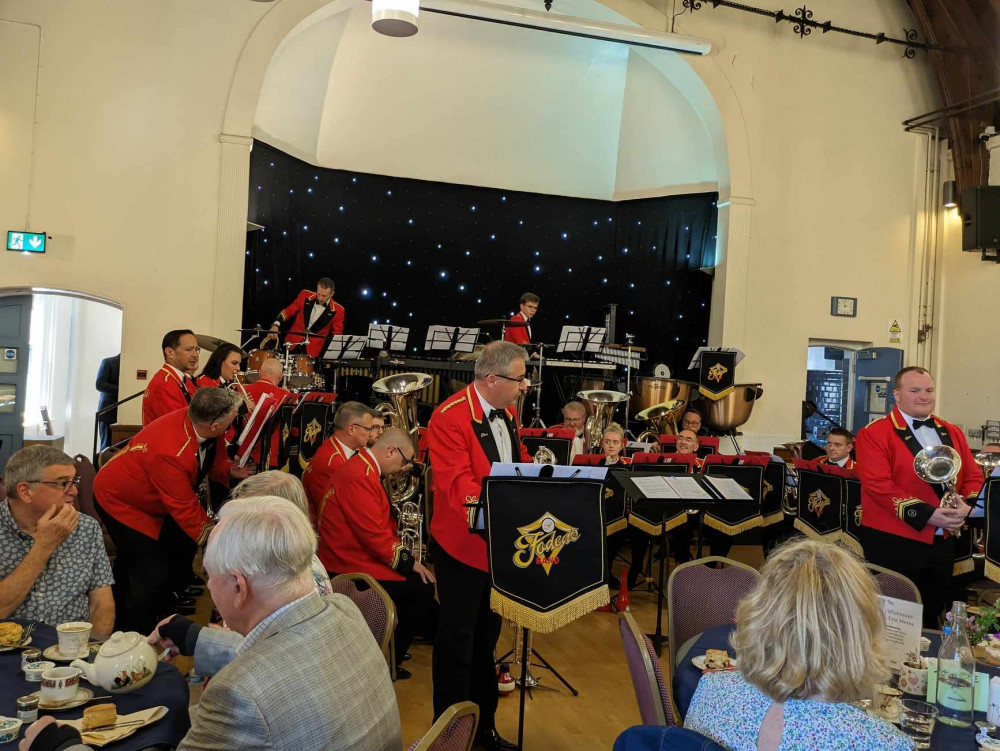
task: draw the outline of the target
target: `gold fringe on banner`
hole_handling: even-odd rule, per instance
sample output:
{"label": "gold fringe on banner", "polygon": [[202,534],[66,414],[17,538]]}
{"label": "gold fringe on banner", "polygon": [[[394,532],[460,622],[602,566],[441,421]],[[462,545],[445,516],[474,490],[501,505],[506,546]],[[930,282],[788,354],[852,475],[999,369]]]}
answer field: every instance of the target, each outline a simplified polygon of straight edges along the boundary
{"label": "gold fringe on banner", "polygon": [[631,513],[628,518],[628,524],[637,528],[649,535],[659,536],[663,530],[668,532],[686,523],[688,519],[688,515],[686,511],[669,519],[663,524],[652,524],[644,519]]}
{"label": "gold fringe on banner", "polygon": [[843,534],[842,530],[839,527],[824,535],[819,533],[797,517],[793,524],[794,528],[812,539],[830,542],[838,542]]}
{"label": "gold fringe on banner", "polygon": [[764,527],[778,523],[784,520],[784,511],[778,511],[766,516],[762,516],[762,521],[761,526]]}
{"label": "gold fringe on banner", "polygon": [[602,585],[551,611],[541,613],[500,593],[495,589],[491,589],[490,598],[491,609],[503,617],[523,627],[539,633],[550,633],[599,608],[610,603],[610,593],[607,585]]}
{"label": "gold fringe on banner", "polygon": [[984,575],[988,578],[995,582],[1000,583],[1000,565],[992,563],[989,559],[985,559]]}
{"label": "gold fringe on banner", "polygon": [[721,392],[712,392],[702,386],[699,386],[699,392],[710,400],[715,401],[719,400],[730,394],[735,390],[735,386],[731,386]]}
{"label": "gold fringe on banner", "polygon": [[847,534],[842,532],[841,538],[838,543],[863,559],[865,558],[862,546],[859,541]]}
{"label": "gold fringe on banner", "polygon": [[953,576],[959,576],[970,573],[974,570],[975,566],[974,560],[970,557],[962,560],[955,561],[953,565]]}
{"label": "gold fringe on banner", "polygon": [[628,525],[628,520],[624,517],[607,525],[606,526],[606,535],[609,536],[626,529]]}
{"label": "gold fringe on banner", "polygon": [[727,535],[734,536],[748,530],[760,527],[762,526],[762,517],[756,516],[746,521],[734,525],[728,523],[706,513],[704,520],[704,524]]}

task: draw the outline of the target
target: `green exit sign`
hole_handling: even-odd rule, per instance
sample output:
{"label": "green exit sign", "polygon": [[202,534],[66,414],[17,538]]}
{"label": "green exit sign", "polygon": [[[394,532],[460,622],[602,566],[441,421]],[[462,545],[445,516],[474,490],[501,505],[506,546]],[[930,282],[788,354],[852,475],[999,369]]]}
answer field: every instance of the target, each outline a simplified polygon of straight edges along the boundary
{"label": "green exit sign", "polygon": [[12,251],[16,251],[38,253],[44,253],[46,249],[46,233],[40,233],[9,231],[7,233],[7,250]]}

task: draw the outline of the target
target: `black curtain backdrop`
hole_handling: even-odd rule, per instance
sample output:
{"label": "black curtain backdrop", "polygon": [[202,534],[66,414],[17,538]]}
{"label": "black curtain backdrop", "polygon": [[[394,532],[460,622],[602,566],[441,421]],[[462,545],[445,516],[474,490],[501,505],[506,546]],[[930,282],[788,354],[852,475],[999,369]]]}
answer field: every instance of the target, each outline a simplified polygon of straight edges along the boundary
{"label": "black curtain backdrop", "polygon": [[492,189],[317,168],[256,140],[251,156],[249,220],[265,227],[247,235],[244,325],[269,325],[302,288],[314,289],[317,278],[330,275],[336,282],[335,299],[346,308],[345,333],[362,334],[373,321],[411,327],[408,349],[411,356],[421,356],[428,325],[475,326],[478,319],[508,317],[518,310],[519,295],[528,290],[541,296],[541,307],[532,324],[535,341],[556,342],[563,324],[604,326],[604,306],[617,302],[617,341],[622,344],[626,333],[635,334],[635,344],[650,350],[642,372],[663,361],[680,377],[696,348],[707,340],[712,279],[704,270],[715,265],[717,194],[711,193],[614,202]]}

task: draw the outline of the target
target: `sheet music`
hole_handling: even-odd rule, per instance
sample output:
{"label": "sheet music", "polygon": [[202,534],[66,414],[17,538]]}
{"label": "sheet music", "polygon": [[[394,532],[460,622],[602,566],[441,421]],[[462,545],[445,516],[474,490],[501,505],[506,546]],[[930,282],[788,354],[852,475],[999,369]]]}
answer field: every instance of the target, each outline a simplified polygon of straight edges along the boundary
{"label": "sheet music", "polygon": [[705,478],[726,500],[746,500],[751,501],[755,500],[750,496],[737,481],[729,477],[713,476],[706,475]]}
{"label": "sheet music", "polygon": [[359,358],[368,341],[368,337],[364,335],[332,335],[329,345],[321,357],[325,360],[353,360]]}
{"label": "sheet music", "polygon": [[713,500],[712,496],[703,488],[699,484],[695,478],[682,476],[663,477],[677,494],[680,499],[689,500]]}
{"label": "sheet music", "polygon": [[679,499],[680,497],[676,489],[669,484],[666,477],[661,475],[654,476],[635,476],[631,478],[634,484],[642,493],[648,499]]}
{"label": "sheet music", "polygon": [[557,347],[557,352],[600,352],[608,329],[602,327],[578,326],[566,325],[562,329]]}
{"label": "sheet music", "polygon": [[[260,436],[263,428],[275,407],[272,403],[274,399],[272,394],[263,393],[257,402],[253,411],[237,441],[240,448],[237,460],[237,466],[241,467],[245,466],[250,457],[253,448]],[[261,412],[266,413],[266,417],[258,422],[258,418]]]}
{"label": "sheet music", "polygon": [[[473,352],[480,330],[479,328],[473,328],[433,325],[428,328],[424,349],[434,351]],[[451,344],[454,336],[454,348]],[[454,335],[457,330],[458,336]]]}
{"label": "sheet music", "polygon": [[699,347],[696,351],[688,367],[691,371],[699,368],[702,354],[705,352],[735,352],[736,354],[734,365],[739,365],[745,357],[745,354],[740,350],[736,348],[716,347]]}
{"label": "sheet music", "polygon": [[368,341],[367,346],[379,349],[387,349],[391,351],[405,351],[410,328],[394,326],[386,324],[370,324],[368,331]]}

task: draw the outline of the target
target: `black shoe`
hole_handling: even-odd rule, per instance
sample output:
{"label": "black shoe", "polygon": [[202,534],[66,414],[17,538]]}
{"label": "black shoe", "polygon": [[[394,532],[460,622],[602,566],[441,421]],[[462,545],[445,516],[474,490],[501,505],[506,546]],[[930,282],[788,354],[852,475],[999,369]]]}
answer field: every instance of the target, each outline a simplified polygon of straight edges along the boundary
{"label": "black shoe", "polygon": [[408,652],[403,655],[402,660],[404,662],[411,659],[412,657],[411,653]]}
{"label": "black shoe", "polygon": [[412,677],[412,673],[404,668],[397,666],[396,671],[396,681],[408,680]]}
{"label": "black shoe", "polygon": [[494,729],[477,736],[476,743],[483,747],[487,751],[516,751],[517,745],[504,739]]}
{"label": "black shoe", "polygon": [[195,586],[189,586],[180,593],[182,597],[193,598],[201,596],[204,592],[204,588]]}
{"label": "black shoe", "polygon": [[172,598],[173,605],[176,607],[189,607],[194,605],[194,599],[190,597],[179,596],[175,593]]}
{"label": "black shoe", "polygon": [[179,605],[172,608],[171,614],[175,613],[181,615],[190,615],[194,614],[196,609],[193,605],[189,606],[181,606]]}

